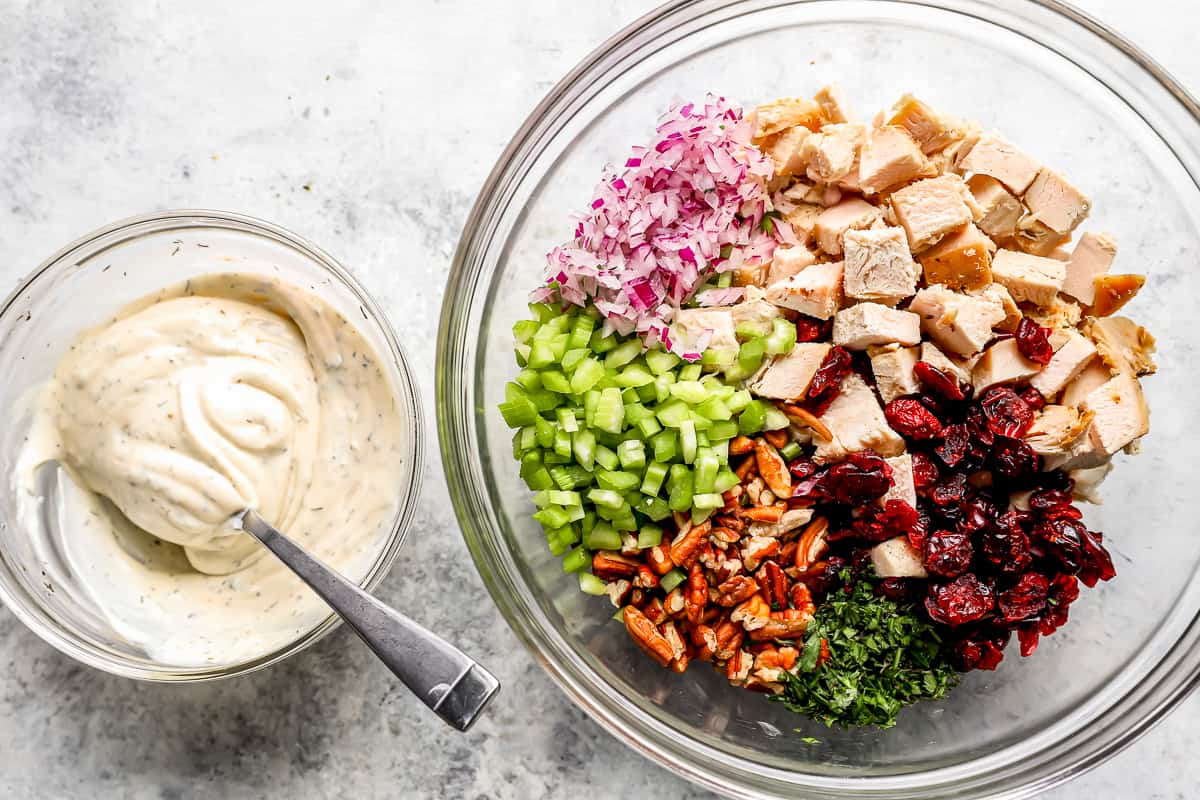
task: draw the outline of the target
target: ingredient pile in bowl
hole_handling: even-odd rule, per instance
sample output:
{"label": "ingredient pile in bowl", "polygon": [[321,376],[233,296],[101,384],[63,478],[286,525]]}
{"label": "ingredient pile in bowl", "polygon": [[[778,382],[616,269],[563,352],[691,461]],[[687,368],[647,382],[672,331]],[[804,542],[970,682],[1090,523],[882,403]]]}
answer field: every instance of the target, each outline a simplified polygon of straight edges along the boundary
{"label": "ingredient pile in bowl", "polygon": [[586,593],[609,598],[633,641],[660,665],[680,673],[706,661],[735,685],[759,691],[824,724],[892,726],[902,706],[946,695],[963,671],[997,668],[1014,633],[1022,657],[1065,624],[1081,589],[1115,577],[1101,532],[1088,530],[1075,500],[1093,501],[1117,451],[1135,449],[1150,421],[1138,377],[1154,372],[1153,337],[1133,320],[1114,314],[1136,295],[1145,278],[1112,272],[1117,244],[1105,233],[1080,228],[1092,208],[1085,193],[998,133],[950,117],[907,95],[867,124],[852,122],[836,86],[811,99],[785,98],[744,113],[721,99],[674,108],[663,117],[649,146],[635,148],[620,172],[609,168],[569,242],[549,253],[546,284],[533,293],[532,318],[514,325],[518,372],[500,408],[550,549]]}

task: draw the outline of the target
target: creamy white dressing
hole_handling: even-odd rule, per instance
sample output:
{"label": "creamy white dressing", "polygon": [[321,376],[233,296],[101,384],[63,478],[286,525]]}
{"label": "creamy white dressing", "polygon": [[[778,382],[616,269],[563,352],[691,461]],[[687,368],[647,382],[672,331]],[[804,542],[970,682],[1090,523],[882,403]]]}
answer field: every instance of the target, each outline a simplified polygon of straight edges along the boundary
{"label": "creamy white dressing", "polygon": [[315,627],[330,613],[325,605],[230,519],[250,507],[351,580],[361,580],[377,557],[395,516],[402,479],[403,422],[391,380],[360,331],[319,297],[283,282],[249,274],[213,274],[173,286],[131,305],[106,325],[84,333],[64,357],[38,398],[32,431],[17,466],[23,519],[37,519],[36,469],[47,460],[59,460],[79,487],[66,487],[60,500],[63,541],[57,544],[74,579],[117,634],[159,662],[181,666],[228,664],[265,655]]}

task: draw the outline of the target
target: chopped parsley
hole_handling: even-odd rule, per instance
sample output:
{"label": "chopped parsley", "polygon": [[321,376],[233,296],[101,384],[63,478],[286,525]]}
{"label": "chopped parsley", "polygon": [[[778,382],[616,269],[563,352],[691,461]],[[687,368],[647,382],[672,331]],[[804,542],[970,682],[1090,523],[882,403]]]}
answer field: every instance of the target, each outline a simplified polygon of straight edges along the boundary
{"label": "chopped parsley", "polygon": [[761,230],[765,233],[770,234],[774,234],[774,220],[778,219],[782,219],[782,215],[777,210],[770,210],[765,212],[763,217],[759,224]]}
{"label": "chopped parsley", "polygon": [[[850,594],[835,591],[819,606],[807,632],[797,675],[785,674],[787,684],[783,693],[774,698],[792,710],[832,727],[875,726],[881,728],[894,727],[900,708],[920,701],[941,699],[958,683],[959,675],[947,660],[942,640],[931,623],[920,615],[914,607],[876,596],[869,580],[859,579]],[[830,656],[826,663],[818,667],[822,639],[826,640]]]}

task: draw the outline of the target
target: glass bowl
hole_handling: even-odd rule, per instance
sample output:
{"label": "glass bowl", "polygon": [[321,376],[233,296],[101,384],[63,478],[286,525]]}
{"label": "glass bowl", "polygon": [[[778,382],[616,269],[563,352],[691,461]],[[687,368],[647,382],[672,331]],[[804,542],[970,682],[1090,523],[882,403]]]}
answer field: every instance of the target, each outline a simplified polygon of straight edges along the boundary
{"label": "glass bowl", "polygon": [[161,288],[207,272],[232,271],[270,275],[310,290],[357,324],[392,382],[407,431],[401,447],[403,484],[396,487],[398,503],[387,534],[361,574],[347,574],[368,590],[378,585],[399,552],[416,504],[422,460],[422,416],[411,371],[385,316],[354,278],[328,254],[293,233],[254,218],[225,212],[184,210],[160,212],[124,220],[94,232],[61,249],[26,278],[0,308],[0,369],[6,378],[0,388],[0,406],[7,421],[0,441],[0,537],[0,601],[46,642],[81,662],[115,674],[145,680],[180,682],[228,677],[259,669],[304,649],[334,628],[340,620],[332,613],[283,646],[247,661],[199,667],[158,663],[114,634],[102,616],[79,598],[87,592],[72,586],[70,571],[41,564],[46,549],[38,550],[16,511],[14,464],[30,427],[33,390],[52,374],[62,354],[82,330],[100,324],[122,307]]}
{"label": "glass bowl", "polygon": [[[1194,520],[1197,372],[1183,365],[1196,362],[1195,298],[1200,295],[1199,111],[1194,100],[1146,56],[1107,29],[1060,3],[1019,0],[840,0],[671,3],[637,21],[596,50],[553,89],[520,129],[485,184],[465,228],[445,294],[438,348],[437,398],[440,438],[449,485],[466,540],[484,580],[508,621],[561,688],[610,732],[644,755],[702,785],[733,796],[919,798],[1028,797],[1108,758],[1145,731],[1194,686],[1199,672],[1200,536]],[[933,106],[997,128],[1090,193],[1095,207],[1087,228],[1116,234],[1125,270],[1148,273],[1147,287],[1128,311],[1158,336],[1160,372],[1146,381],[1154,425],[1138,458],[1123,457],[1104,488],[1107,504],[1089,509],[1089,526],[1105,531],[1120,574],[1073,605],[1070,624],[1027,660],[1012,651],[997,672],[972,672],[948,699],[907,709],[893,730],[826,730],[748,692],[732,688],[710,669],[692,668],[682,677],[656,667],[632,644],[605,598],[585,597],[548,552],[511,454],[510,436],[496,408],[514,371],[510,326],[525,314],[526,294],[539,283],[547,249],[571,236],[568,210],[584,208],[605,163],[622,163],[631,144],[647,142],[657,118],[671,103],[719,94],[748,105],[786,95],[809,95],[828,82],[841,83],[861,119],[910,90]]]}

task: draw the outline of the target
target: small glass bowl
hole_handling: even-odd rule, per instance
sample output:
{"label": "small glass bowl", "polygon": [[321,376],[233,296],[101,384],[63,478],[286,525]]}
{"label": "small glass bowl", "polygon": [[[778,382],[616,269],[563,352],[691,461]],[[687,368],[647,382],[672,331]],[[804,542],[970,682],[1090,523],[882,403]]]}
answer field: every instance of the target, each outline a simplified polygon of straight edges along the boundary
{"label": "small glass bowl", "polygon": [[[692,780],[732,796],[930,800],[1030,796],[1108,758],[1147,729],[1196,685],[1200,671],[1200,538],[1195,515],[1198,394],[1196,300],[1200,295],[1200,109],[1192,97],[1133,45],[1063,3],[1027,0],[697,0],[667,3],[608,40],[554,87],[517,133],[488,179],[465,227],[445,294],[438,350],[437,403],[443,461],[460,523],[480,573],[510,624],[565,692],[607,729],[635,750]],[[674,102],[701,101],[709,91],[748,106],[782,96],[807,96],[831,81],[841,84],[861,120],[912,91],[932,106],[996,128],[1089,193],[1095,206],[1084,230],[1111,231],[1120,243],[1118,270],[1147,273],[1149,282],[1126,312],[1158,336],[1160,372],[1144,381],[1154,421],[1140,456],[1121,461],[1103,488],[1105,505],[1087,509],[1089,527],[1104,531],[1119,572],[1114,581],[1083,592],[1066,627],[1024,660],[1012,648],[997,672],[973,672],[946,700],[907,708],[892,730],[828,730],[727,682],[701,663],[682,676],[657,668],[631,642],[606,599],[584,596],[548,550],[511,453],[510,435],[496,409],[514,373],[511,327],[542,277],[546,252],[572,234],[568,210],[584,208],[606,162],[622,164],[631,145],[648,141],[658,116]]]}
{"label": "small glass bowl", "polygon": [[101,323],[125,305],[159,289],[197,275],[224,270],[272,275],[315,293],[357,325],[391,378],[407,430],[403,444],[403,482],[397,489],[398,505],[386,539],[365,575],[354,576],[367,591],[378,585],[398,554],[416,506],[424,444],[421,408],[409,365],[383,313],[348,271],[322,250],[293,233],[266,222],[238,214],[204,210],[179,210],[153,213],[121,221],[82,237],[43,262],[0,307],[0,407],[7,422],[0,438],[0,554],[0,601],[35,633],[56,648],[83,663],[122,676],[151,681],[183,682],[232,677],[269,666],[313,644],[341,621],[332,613],[305,633],[277,650],[243,662],[195,668],[156,663],[110,633],[106,624],[78,602],[70,586],[51,586],[38,562],[28,532],[21,530],[15,510],[14,464],[31,423],[31,398],[35,388],[51,376],[62,354],[82,331]]}

